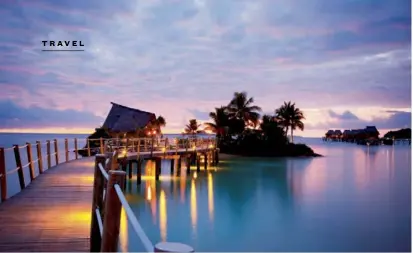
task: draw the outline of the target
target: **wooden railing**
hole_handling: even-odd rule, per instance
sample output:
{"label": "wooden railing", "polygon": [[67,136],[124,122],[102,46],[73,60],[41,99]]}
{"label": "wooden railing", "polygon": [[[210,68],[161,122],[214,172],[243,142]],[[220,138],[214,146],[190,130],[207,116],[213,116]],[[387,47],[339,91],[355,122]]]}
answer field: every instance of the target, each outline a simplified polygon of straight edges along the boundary
{"label": "wooden railing", "polygon": [[[79,138],[70,139],[64,139],[63,147],[59,147],[57,138],[52,141],[48,140],[45,142],[36,141],[36,143],[27,143],[23,146],[15,145],[9,148],[0,147],[0,198],[3,203],[9,196],[7,188],[8,176],[17,172],[20,191],[22,190],[39,175],[48,169],[61,163],[81,158],[78,151],[83,151],[86,157],[97,154],[103,154],[117,149],[129,152],[136,152],[138,155],[144,152],[170,152],[174,150],[177,152],[183,149],[188,150],[202,147],[205,148],[212,146],[216,146],[216,138],[192,137],[166,138],[159,138],[155,136],[151,138],[118,138],[106,139],[102,138],[96,139],[91,139],[87,138],[83,148],[78,148]],[[59,148],[63,148],[64,157],[59,156]],[[30,174],[29,183],[25,179],[25,172]],[[74,159],[69,158],[71,153],[74,153]],[[73,144],[73,148],[69,149],[69,143]],[[15,165],[12,165],[11,159],[15,161]],[[27,163],[23,164],[22,160],[27,160]],[[11,167],[13,169],[6,169]]]}
{"label": "wooden railing", "polygon": [[194,252],[193,248],[187,245],[179,243],[173,243],[163,242],[159,243],[154,246],[145,233],[132,210],[124,195],[126,172],[119,169],[118,158],[118,153],[116,150],[112,153],[108,154],[100,154],[96,155],[95,166],[93,192],[91,229],[90,240],[90,252],[118,252],[118,247],[120,226],[121,212],[122,207],[124,208],[127,218],[133,229],[145,248],[146,252]]}

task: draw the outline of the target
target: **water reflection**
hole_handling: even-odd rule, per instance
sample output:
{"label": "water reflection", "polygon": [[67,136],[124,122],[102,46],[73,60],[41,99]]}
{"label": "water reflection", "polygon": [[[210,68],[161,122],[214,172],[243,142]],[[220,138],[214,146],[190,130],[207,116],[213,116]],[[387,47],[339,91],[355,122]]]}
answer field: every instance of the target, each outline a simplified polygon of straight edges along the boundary
{"label": "water reflection", "polygon": [[208,205],[209,217],[210,221],[213,221],[214,217],[214,196],[213,181],[213,177],[212,173],[209,172],[208,175]]}
{"label": "water reflection", "polygon": [[164,190],[161,190],[160,194],[159,203],[159,222],[161,239],[164,243],[166,241],[167,235],[167,210],[166,199]]}
{"label": "water reflection", "polygon": [[197,206],[197,194],[196,190],[195,179],[191,180],[191,191],[190,189],[191,195],[190,212],[193,234],[196,235],[197,217],[197,211],[198,213]]}
{"label": "water reflection", "polygon": [[128,252],[128,222],[125,210],[122,207],[121,213],[120,232],[119,236],[120,242],[119,241],[121,253],[122,252]]}

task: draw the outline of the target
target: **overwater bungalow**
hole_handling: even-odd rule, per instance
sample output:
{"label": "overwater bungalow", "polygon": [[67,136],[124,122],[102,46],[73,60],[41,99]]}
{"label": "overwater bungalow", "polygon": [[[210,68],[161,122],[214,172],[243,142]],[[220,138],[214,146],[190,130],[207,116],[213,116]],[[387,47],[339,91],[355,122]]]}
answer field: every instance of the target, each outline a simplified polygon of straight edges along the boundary
{"label": "overwater bungalow", "polygon": [[328,130],[323,139],[325,141],[340,141],[342,137],[342,133],[341,130]]}
{"label": "overwater bungalow", "polygon": [[[136,137],[143,136],[147,135],[149,126],[151,128],[151,122],[157,119],[155,113],[148,112],[111,102],[112,107],[103,124],[102,128],[106,130],[112,138],[123,137]],[[154,129],[154,134],[158,133],[158,129]]]}

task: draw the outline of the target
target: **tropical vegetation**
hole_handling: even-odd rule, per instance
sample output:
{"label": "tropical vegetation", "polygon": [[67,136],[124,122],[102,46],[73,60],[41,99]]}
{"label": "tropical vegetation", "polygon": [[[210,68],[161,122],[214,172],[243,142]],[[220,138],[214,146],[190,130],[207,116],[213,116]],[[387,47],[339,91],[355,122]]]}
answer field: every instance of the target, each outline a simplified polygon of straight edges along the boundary
{"label": "tropical vegetation", "polygon": [[[219,140],[219,147],[222,153],[258,156],[317,156],[311,148],[303,144],[293,144],[293,138],[294,130],[304,130],[304,113],[295,104],[290,101],[285,103],[275,110],[273,115],[265,114],[261,117],[260,112],[262,112],[262,108],[254,104],[254,99],[248,96],[246,92],[235,92],[233,97],[226,106],[216,107],[209,115],[212,121],[205,123],[205,130],[215,133]],[[291,141],[286,137],[289,130],[291,134]]]}

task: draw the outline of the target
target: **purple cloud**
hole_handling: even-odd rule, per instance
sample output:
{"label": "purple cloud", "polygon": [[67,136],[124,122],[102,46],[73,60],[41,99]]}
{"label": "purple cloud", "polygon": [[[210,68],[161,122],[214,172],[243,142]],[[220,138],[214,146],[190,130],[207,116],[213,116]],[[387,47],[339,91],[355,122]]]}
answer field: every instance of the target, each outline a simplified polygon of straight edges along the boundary
{"label": "purple cloud", "polygon": [[[368,0],[364,1],[344,0],[273,1],[269,0],[246,1],[236,0],[180,0],[170,1],[162,0],[146,1],[76,0],[65,2],[51,0],[4,1],[0,3],[0,14],[5,21],[0,24],[0,101],[10,101],[24,108],[71,110],[102,116],[110,109],[109,100],[155,112],[166,117],[169,126],[174,126],[176,132],[182,123],[195,116],[202,118],[215,107],[228,102],[234,91],[246,90],[265,111],[272,111],[284,101],[294,100],[304,110],[317,110],[326,117],[331,116],[327,110],[346,107],[350,113],[354,108],[373,107],[394,108],[402,110],[411,106],[410,1]],[[41,40],[81,40],[85,45],[85,52],[71,53],[43,53]],[[320,125],[324,117],[320,116],[307,124]],[[19,124],[14,122],[13,127],[18,128]]]}

